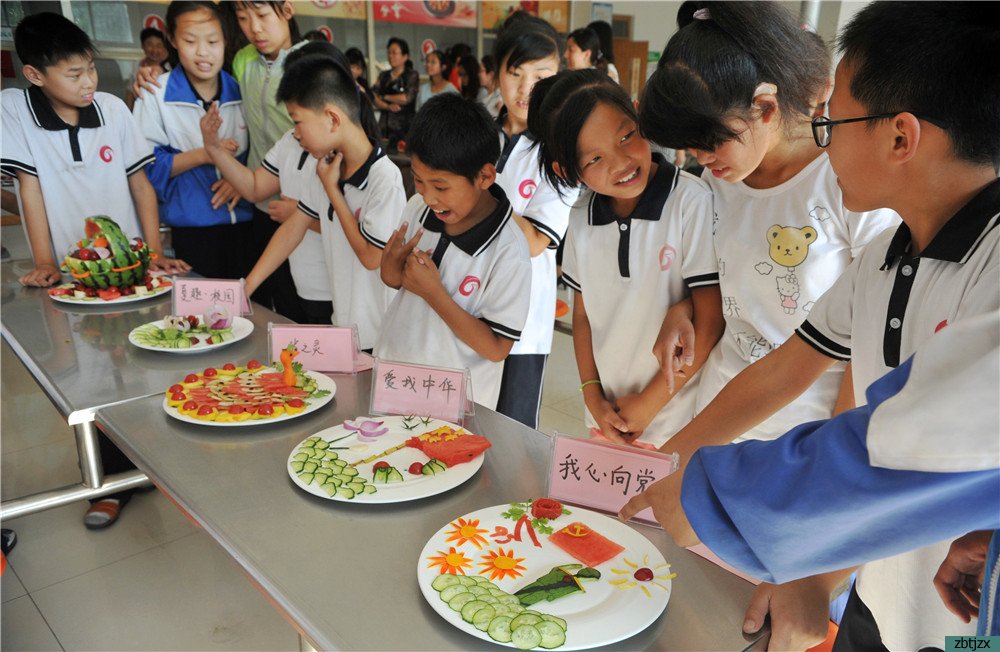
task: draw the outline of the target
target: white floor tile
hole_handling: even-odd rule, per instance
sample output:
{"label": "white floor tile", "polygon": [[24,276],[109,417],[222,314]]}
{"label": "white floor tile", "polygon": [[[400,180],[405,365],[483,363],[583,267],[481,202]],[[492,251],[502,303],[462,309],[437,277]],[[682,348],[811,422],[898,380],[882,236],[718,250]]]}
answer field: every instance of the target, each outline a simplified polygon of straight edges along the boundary
{"label": "white floor tile", "polygon": [[3,370],[0,392],[3,397],[3,409],[0,413],[0,451],[4,455],[49,443],[73,440],[72,431],[40,389],[7,343],[3,341],[0,347],[0,364]]}
{"label": "white floor tile", "polygon": [[549,434],[557,431],[563,434],[585,437],[587,433],[583,423],[582,417],[573,417],[553,408],[542,406],[540,413],[540,417],[539,430]]}
{"label": "white floor tile", "polygon": [[228,555],[204,533],[198,532],[32,594],[53,631],[68,650],[298,650],[297,634],[251,585]]}
{"label": "white floor tile", "polygon": [[[26,590],[14,571],[12,564],[8,557],[8,565],[0,579],[0,598],[3,602],[7,602],[16,598],[26,595]],[[12,551],[12,555],[17,556],[17,553]]]}
{"label": "white floor tile", "polygon": [[[164,497],[156,491],[138,492],[123,511],[119,521],[107,530],[86,530],[81,521],[87,505],[84,501],[7,521],[4,525],[17,531],[19,539],[16,562],[18,577],[30,593],[137,554],[159,545],[191,534],[197,529]],[[141,583],[137,575],[137,585]]]}
{"label": "white floor tile", "polygon": [[57,488],[80,483],[81,476],[74,438],[57,442],[52,442],[26,449],[13,452],[3,452],[0,467],[1,478],[0,483],[0,494],[4,500],[10,500]]}
{"label": "white floor tile", "polygon": [[562,401],[550,405],[549,407],[571,416],[584,420],[585,404],[582,393],[578,392],[575,395]]}
{"label": "white floor tile", "polygon": [[3,603],[0,612],[2,616],[2,627],[0,633],[0,648],[13,651],[46,651],[63,649],[29,596],[25,596]]}

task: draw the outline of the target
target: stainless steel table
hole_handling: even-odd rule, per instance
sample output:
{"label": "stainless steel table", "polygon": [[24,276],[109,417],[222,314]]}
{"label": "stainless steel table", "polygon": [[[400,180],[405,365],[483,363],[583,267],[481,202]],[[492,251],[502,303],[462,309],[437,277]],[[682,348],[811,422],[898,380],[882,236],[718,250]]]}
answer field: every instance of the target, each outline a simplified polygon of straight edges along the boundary
{"label": "stainless steel table", "polygon": [[[444,622],[425,601],[414,579],[420,552],[428,539],[454,517],[477,509],[543,495],[550,438],[479,406],[469,429],[489,437],[493,444],[480,471],[464,485],[436,497],[402,504],[364,505],[326,501],[297,489],[284,470],[289,452],[304,438],[325,428],[367,413],[371,371],[355,376],[333,375],[338,387],[334,402],[316,413],[279,424],[264,424],[248,428],[223,428],[186,424],[164,414],[161,395],[99,409],[96,420],[121,449],[171,498],[229,552],[272,603],[300,633],[307,648],[363,650],[498,650],[497,646],[472,637]],[[753,590],[750,584],[687,551],[675,547],[661,530],[645,526],[634,526],[660,548],[678,574],[665,615],[646,631],[616,645],[614,649],[738,650],[749,645],[740,632],[745,607]]]}
{"label": "stainless steel table", "polygon": [[0,507],[0,518],[12,518],[84,499],[105,495],[148,482],[146,476],[136,471],[105,477],[100,462],[94,416],[98,408],[160,393],[164,390],[166,381],[193,370],[266,355],[267,322],[288,323],[280,316],[257,305],[251,318],[255,331],[246,339],[218,350],[184,355],[141,350],[127,341],[128,333],[136,326],[165,317],[171,309],[170,293],[146,300],[113,306],[64,304],[53,301],[43,289],[22,287],[16,279],[31,268],[31,261],[11,261],[0,264],[0,319],[3,337],[74,431],[76,437],[83,483],[5,502]]}

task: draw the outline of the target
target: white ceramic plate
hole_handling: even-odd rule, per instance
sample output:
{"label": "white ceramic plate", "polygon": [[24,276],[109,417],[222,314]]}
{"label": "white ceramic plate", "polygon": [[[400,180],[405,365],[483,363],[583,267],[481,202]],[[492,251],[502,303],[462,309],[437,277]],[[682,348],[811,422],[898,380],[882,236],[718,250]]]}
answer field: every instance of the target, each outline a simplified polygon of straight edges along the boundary
{"label": "white ceramic plate", "polygon": [[[89,305],[100,306],[118,304],[131,303],[144,300],[162,295],[171,291],[173,287],[172,284],[165,287],[161,286],[142,296],[136,294],[124,296],[111,300],[104,300],[98,297],[92,298],[80,299],[70,295],[60,295],[54,296],[50,294],[49,297],[56,302],[77,305]],[[68,284],[63,284],[55,287],[61,287]]]}
{"label": "white ceramic plate", "polygon": [[137,330],[151,326],[161,329],[165,328],[163,320],[158,320],[145,324],[134,329],[129,334],[129,342],[139,348],[152,351],[183,354],[198,353],[208,350],[213,350],[233,344],[249,336],[254,330],[253,323],[248,319],[238,316],[233,318],[232,331],[234,339],[216,344],[207,344],[203,340],[189,348],[177,349],[153,346],[141,342],[134,336]]}
{"label": "white ceramic plate", "polygon": [[[284,414],[270,419],[250,420],[238,422],[221,422],[200,420],[190,416],[182,414],[175,408],[168,405],[166,395],[161,406],[169,416],[184,422],[199,425],[222,427],[250,427],[258,425],[275,424],[307,415],[321,408],[332,400],[336,392],[336,384],[332,379],[323,374],[306,371],[305,374],[315,380],[319,390],[328,390],[329,394],[320,398],[305,399],[308,404],[304,411],[293,415]],[[274,372],[273,368],[265,367],[264,370]]]}
{"label": "white ceramic plate", "polygon": [[[306,439],[302,441],[291,452],[285,467],[295,484],[309,493],[335,501],[359,503],[394,503],[420,499],[442,493],[460,485],[473,476],[481,467],[488,450],[468,462],[458,464],[438,474],[427,476],[409,474],[408,469],[415,462],[425,463],[430,458],[418,449],[405,447],[386,456],[356,466],[358,477],[364,478],[366,486],[372,484],[374,463],[385,461],[398,470],[405,479],[401,482],[374,485],[376,493],[361,493],[350,500],[334,493],[332,497],[316,483],[306,484],[292,468],[291,463]],[[373,420],[382,421],[389,431],[372,442],[360,442],[356,432],[346,430],[343,425],[334,426],[313,435],[326,441],[339,440],[329,445],[340,449],[335,451],[339,457],[349,464],[366,458],[403,443],[410,438],[446,426],[457,429],[462,427],[442,420],[413,417],[387,416],[383,417],[359,417],[353,421]],[[407,429],[405,425],[411,425],[413,429]]]}
{"label": "white ceramic plate", "polygon": [[[582,581],[584,592],[573,593],[550,602],[543,600],[526,608],[563,619],[567,624],[565,642],[557,650],[578,650],[616,643],[641,632],[658,619],[666,607],[672,588],[670,568],[657,548],[639,532],[615,519],[582,508],[568,507],[571,512],[548,522],[554,532],[578,521],[626,549],[615,557],[596,566],[602,577]],[[509,647],[514,644],[494,641],[487,633],[464,621],[461,614],[444,602],[431,584],[436,577],[453,570],[435,560],[449,561],[464,565],[464,574],[473,578],[480,574],[490,580],[494,566],[510,566],[507,562],[493,563],[490,555],[519,559],[517,576],[491,580],[503,591],[512,594],[559,566],[582,563],[549,541],[547,533],[535,532],[540,546],[535,546],[525,527],[518,542],[499,535],[496,528],[506,528],[508,535],[516,530],[516,521],[501,515],[512,506],[501,505],[475,511],[449,523],[432,536],[420,554],[417,566],[417,580],[421,591],[432,608],[450,624],[474,636]],[[648,569],[652,579],[640,582],[634,575],[641,569]],[[478,543],[472,536],[478,531]]]}

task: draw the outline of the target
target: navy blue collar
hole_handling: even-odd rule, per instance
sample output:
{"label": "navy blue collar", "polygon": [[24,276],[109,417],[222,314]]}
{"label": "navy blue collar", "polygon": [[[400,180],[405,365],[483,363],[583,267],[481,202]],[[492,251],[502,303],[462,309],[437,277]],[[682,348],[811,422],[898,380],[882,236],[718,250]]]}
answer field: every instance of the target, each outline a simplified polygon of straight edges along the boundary
{"label": "navy blue collar", "polygon": [[601,226],[611,224],[619,221],[639,219],[653,221],[658,221],[661,217],[666,202],[678,182],[680,172],[676,166],[667,162],[661,154],[654,152],[651,157],[658,167],[656,172],[649,180],[645,189],[632,213],[624,218],[617,216],[612,208],[612,198],[595,193],[590,203],[589,218],[589,224],[593,226]]}
{"label": "navy blue collar", "polygon": [[178,66],[170,72],[164,93],[164,101],[169,103],[182,104],[188,104],[206,108],[213,102],[218,101],[221,107],[228,104],[241,102],[241,97],[238,85],[234,78],[224,71],[220,71],[218,89],[215,98],[201,98],[195,91],[182,67]]}
{"label": "navy blue collar", "polygon": [[342,191],[345,185],[349,185],[362,190],[367,186],[369,174],[372,167],[379,159],[385,157],[386,154],[379,144],[372,141],[373,149],[366,161],[348,178],[339,182],[339,185]]}
{"label": "navy blue collar", "polygon": [[[997,226],[1000,209],[1000,179],[997,179],[982,190],[945,223],[919,257],[958,263],[964,263],[989,231]],[[896,259],[905,254],[911,256],[912,242],[912,233],[905,223],[899,226],[888,247],[882,270],[887,270],[892,267]]]}
{"label": "navy blue collar", "polygon": [[70,125],[58,116],[49,99],[39,86],[31,85],[25,92],[25,98],[30,112],[36,125],[49,131],[70,130],[78,128],[97,128],[104,125],[103,115],[95,99],[90,105],[78,109],[79,115],[78,125]]}
{"label": "navy blue collar", "polygon": [[475,256],[483,252],[497,237],[508,220],[511,213],[510,203],[502,188],[494,183],[489,189],[497,204],[496,208],[483,220],[468,230],[456,236],[448,236],[444,230],[444,224],[428,206],[420,219],[422,226],[428,231],[440,234],[441,239],[446,240],[453,243],[470,256]]}

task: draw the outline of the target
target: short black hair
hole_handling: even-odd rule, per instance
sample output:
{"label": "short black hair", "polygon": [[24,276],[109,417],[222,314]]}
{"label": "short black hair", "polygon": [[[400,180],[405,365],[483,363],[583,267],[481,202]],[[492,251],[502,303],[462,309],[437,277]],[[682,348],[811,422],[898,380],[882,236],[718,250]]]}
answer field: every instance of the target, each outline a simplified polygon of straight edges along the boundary
{"label": "short black hair", "polygon": [[567,36],[567,41],[572,39],[581,50],[590,52],[590,65],[595,66],[603,57],[603,52],[600,40],[596,32],[589,28],[580,28],[571,32]]}
{"label": "short black hair", "polygon": [[[405,39],[398,37],[390,37],[387,42],[386,47],[387,51],[394,44],[398,46],[403,54],[409,57],[410,53],[410,49],[408,43]],[[411,58],[408,58],[404,65],[406,70],[410,70],[413,66],[413,62]]]}
{"label": "short black hair", "polygon": [[[284,0],[231,0],[233,1],[220,2],[219,5],[226,8],[236,20],[236,11],[241,8],[250,9],[255,9],[264,6],[269,6],[277,16],[281,17],[284,3]],[[288,21],[291,43],[296,43],[302,40],[301,33],[294,15]]]}
{"label": "short black hair", "polygon": [[337,105],[352,122],[362,127],[370,138],[378,139],[378,128],[370,102],[365,94],[361,92],[350,70],[350,63],[345,55],[335,46],[325,41],[309,41],[288,54],[284,63],[284,70],[275,98],[281,102],[293,102],[314,111],[321,111],[328,103]]}
{"label": "short black hair", "polygon": [[329,42],[326,35],[318,29],[308,30],[305,34],[304,33],[302,39],[308,41],[312,41]]}
{"label": "short black hair", "polygon": [[454,93],[444,93],[432,97],[423,105],[414,118],[406,141],[408,154],[416,155],[427,167],[460,175],[472,181],[486,164],[495,164],[500,155],[500,145],[496,128],[487,110],[477,102],[469,101]]}
{"label": "short black hair", "polygon": [[[233,41],[238,30],[233,17],[218,4],[210,0],[172,0],[168,6],[165,18],[165,26],[168,34],[173,38],[176,31],[178,19],[185,14],[203,9],[209,12],[220,24],[226,46],[223,69],[229,71],[231,63],[231,50],[230,45]],[[180,65],[178,52],[169,41],[164,40],[168,53],[168,61],[173,69]],[[163,36],[157,29],[156,34]]]}
{"label": "short black hair", "polygon": [[158,37],[166,46],[167,42],[164,34],[158,29],[154,27],[147,27],[140,31],[140,44],[144,44],[147,39],[153,37]]}
{"label": "short black hair", "polygon": [[497,72],[497,66],[494,58],[492,54],[485,54],[481,59],[481,66],[487,73],[494,74]]}
{"label": "short black hair", "polygon": [[742,130],[729,127],[725,120],[733,118],[749,121],[757,117],[753,102],[754,92],[761,83],[771,83],[777,86],[777,100],[782,113],[784,126],[790,130],[797,121],[809,119],[818,97],[829,79],[831,63],[829,55],[819,40],[801,28],[795,15],[785,7],[772,2],[685,2],[678,13],[679,30],[668,42],[656,70],[647,82],[640,105],[641,126],[648,138],[665,147],[698,149],[710,151],[727,141],[737,138]]}
{"label": "short black hair", "polygon": [[[578,138],[584,124],[598,104],[603,104],[619,110],[627,117],[638,124],[639,119],[628,93],[603,72],[595,69],[565,70],[536,83],[532,90],[529,106],[528,129],[537,138],[540,166],[549,183],[561,193],[563,188],[576,188],[581,182],[581,172],[578,156]],[[559,163],[563,176],[556,174],[553,163]]]}
{"label": "short black hair", "polygon": [[507,20],[497,37],[493,53],[498,69],[513,69],[525,63],[553,56],[560,58],[562,54],[562,41],[555,29],[546,20],[520,12],[515,12]]}
{"label": "short black hair", "polygon": [[42,12],[25,17],[16,27],[14,33],[15,50],[22,63],[33,67],[44,73],[45,68],[77,55],[92,59],[99,52],[86,33],[70,20],[58,14],[50,12]]}
{"label": "short black hair", "polygon": [[996,68],[1000,55],[1000,13],[995,3],[963,2],[874,2],[855,15],[839,37],[839,48],[844,54],[843,62],[854,70],[849,93],[872,114],[909,112],[938,121],[948,134],[957,158],[976,164],[1000,165],[1000,73]]}
{"label": "short black hair", "polygon": [[365,57],[361,50],[356,47],[351,47],[345,51],[345,55],[351,65],[357,65],[361,67],[367,73],[367,65]]}

